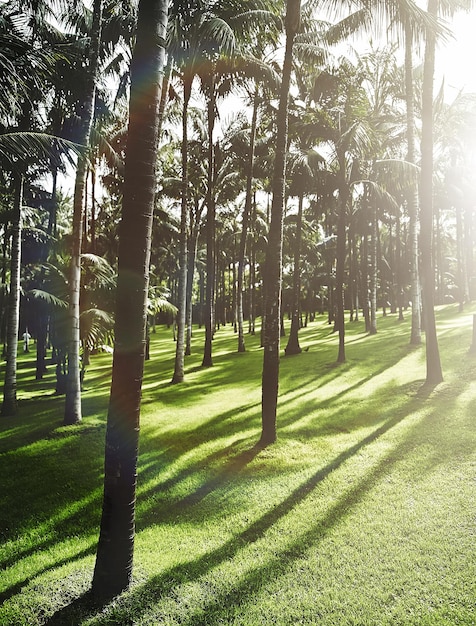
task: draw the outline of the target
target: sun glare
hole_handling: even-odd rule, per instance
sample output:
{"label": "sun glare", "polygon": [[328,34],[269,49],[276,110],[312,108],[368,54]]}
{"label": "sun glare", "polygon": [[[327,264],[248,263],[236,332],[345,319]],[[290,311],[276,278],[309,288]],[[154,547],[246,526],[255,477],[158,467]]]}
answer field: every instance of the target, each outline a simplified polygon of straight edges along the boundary
{"label": "sun glare", "polygon": [[450,26],[454,34],[454,38],[439,48],[436,58],[438,74],[445,79],[447,94],[450,99],[456,96],[462,89],[466,92],[476,92],[476,72],[474,66],[474,60],[476,56],[476,11],[474,8],[469,14],[460,13],[451,20]]}

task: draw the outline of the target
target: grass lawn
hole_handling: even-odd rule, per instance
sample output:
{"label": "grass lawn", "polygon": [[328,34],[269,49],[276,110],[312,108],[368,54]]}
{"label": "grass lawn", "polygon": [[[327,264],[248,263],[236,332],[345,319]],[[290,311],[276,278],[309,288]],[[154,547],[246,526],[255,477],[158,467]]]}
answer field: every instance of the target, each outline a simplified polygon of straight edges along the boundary
{"label": "grass lawn", "polygon": [[53,366],[43,382],[34,381],[34,354],[20,356],[18,385],[19,415],[0,419],[0,601],[1,626],[74,625],[298,625],[476,625],[476,356],[470,353],[473,309],[459,313],[456,304],[438,310],[437,321],[445,382],[435,388],[426,388],[424,347],[409,346],[409,319],[399,323],[394,315],[378,319],[378,335],[366,336],[362,323],[347,323],[347,363],[337,366],[337,339],[322,316],[300,332],[301,345],[309,351],[282,359],[277,443],[262,451],[255,448],[260,432],[262,350],[257,337],[246,336],[247,353],[236,353],[237,338],[229,326],[216,333],[213,368],[201,368],[202,330],[195,331],[193,355],[186,360],[186,382],[170,386],[175,346],[169,329],[161,328],[152,337],[151,360],[146,363],[142,406],[134,580],[133,588],[104,607],[91,607],[86,594],[91,582],[100,517],[104,439],[111,359],[107,354],[95,356],[86,377],[83,401],[83,423],[77,426],[62,427],[64,398],[54,395]]}

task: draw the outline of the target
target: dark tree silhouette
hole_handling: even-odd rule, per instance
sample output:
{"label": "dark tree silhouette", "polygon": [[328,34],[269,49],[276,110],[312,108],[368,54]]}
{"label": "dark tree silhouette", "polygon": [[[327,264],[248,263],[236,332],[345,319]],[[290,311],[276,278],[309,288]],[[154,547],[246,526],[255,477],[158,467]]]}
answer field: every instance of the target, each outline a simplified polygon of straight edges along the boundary
{"label": "dark tree silhouette", "polygon": [[168,4],[166,0],[139,0],[137,34],[131,69],[131,92],[122,217],[120,228],[114,358],[106,437],[104,494],[101,526],[92,589],[94,596],[102,598],[113,597],[129,586],[131,580],[134,540],[136,487],[140,405],[146,341],[147,299],[150,250],[155,186],[155,166],[157,155],[158,114],[165,54],[164,45]]}

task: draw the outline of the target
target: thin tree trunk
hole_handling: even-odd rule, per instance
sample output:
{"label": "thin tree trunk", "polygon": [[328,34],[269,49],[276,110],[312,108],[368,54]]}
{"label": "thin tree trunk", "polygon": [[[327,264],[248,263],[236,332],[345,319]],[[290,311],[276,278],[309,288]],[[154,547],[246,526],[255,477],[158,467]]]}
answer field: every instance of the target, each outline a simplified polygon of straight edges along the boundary
{"label": "thin tree trunk", "polygon": [[176,353],[172,383],[181,383],[184,379],[184,366],[186,322],[187,278],[187,269],[188,257],[187,248],[188,226],[188,107],[191,94],[191,90],[192,84],[190,80],[186,76],[184,79],[184,92],[182,116],[182,186],[181,209],[180,241],[179,248],[179,271],[178,294],[177,331]]}
{"label": "thin tree trunk", "polygon": [[14,180],[14,201],[12,227],[11,261],[10,266],[10,287],[6,335],[7,339],[6,364],[3,397],[2,416],[14,416],[17,412],[17,398],[16,394],[17,384],[17,360],[19,325],[20,291],[21,247],[22,218],[21,211],[23,200],[23,176],[17,175]]}
{"label": "thin tree trunk", "polygon": [[344,308],[344,282],[346,251],[346,216],[348,192],[345,177],[345,155],[341,155],[339,159],[340,180],[339,191],[339,210],[337,228],[336,259],[336,285],[335,289],[336,311],[335,327],[339,335],[339,343],[337,361],[339,363],[344,363],[346,359],[345,352],[345,331]]}
{"label": "thin tree trunk", "polygon": [[243,282],[247,240],[248,234],[248,228],[251,215],[253,195],[252,194],[252,187],[254,171],[254,159],[258,109],[258,93],[256,88],[253,105],[253,110],[250,133],[250,143],[248,159],[246,188],[245,201],[239,252],[237,280],[237,311],[238,333],[238,352],[245,352],[245,346],[243,322]]}
{"label": "thin tree trunk", "polygon": [[[71,248],[71,258],[69,272],[69,312],[67,350],[68,369],[66,387],[64,418],[64,424],[71,424],[78,423],[82,420],[81,399],[80,360],[80,295],[82,235],[84,200],[86,195],[87,159],[86,153],[78,157],[74,194],[72,235]],[[94,0],[93,9],[93,17],[89,55],[89,66],[87,74],[86,87],[82,119],[82,128],[80,142],[86,149],[89,145],[89,140],[94,114],[95,89],[97,72],[101,32],[102,6],[102,0]]]}
{"label": "thin tree trunk", "polygon": [[192,228],[190,233],[188,255],[187,284],[186,303],[186,330],[185,353],[186,356],[191,354],[192,327],[193,319],[193,307],[192,300],[195,264],[197,254],[197,250],[199,231],[199,217],[200,213],[197,209],[196,214],[196,220]]}
{"label": "thin tree trunk", "polygon": [[[411,273],[411,290],[412,310],[410,344],[415,345],[421,345],[421,296],[419,260],[418,225],[418,213],[419,209],[418,196],[418,186],[415,178],[408,200],[410,261]],[[412,164],[416,163],[415,146],[415,123],[413,77],[412,42],[411,24],[407,18],[405,25],[405,75],[406,97],[407,137],[407,160]]]}
{"label": "thin tree trunk", "polygon": [[[158,112],[164,63],[168,3],[164,0],[139,0],[136,43],[132,60],[128,139],[126,155],[123,207],[119,238],[118,273],[113,371],[106,433],[104,494],[101,527],[91,592],[98,598],[109,599],[128,587],[131,581],[135,530],[135,509],[140,406],[146,339],[148,281],[155,186],[155,168],[157,157]],[[148,78],[147,82],[142,81],[145,74]]]}
{"label": "thin tree trunk", "polygon": [[[434,33],[428,29],[425,49],[422,96],[422,126],[421,149],[421,183],[420,190],[421,212],[421,232],[420,236],[423,304],[423,311],[425,318],[426,346],[426,383],[434,385],[440,383],[443,379],[438,345],[434,307],[434,284],[435,283],[433,253],[433,89],[436,41]],[[431,15],[437,16],[438,0],[429,0],[428,11]]]}
{"label": "thin tree trunk", "polygon": [[291,327],[285,351],[286,355],[298,354],[302,352],[299,342],[300,314],[300,302],[301,288],[300,271],[301,240],[303,205],[303,195],[299,195],[298,211],[296,229],[296,236],[294,246],[293,288],[291,311]]}
{"label": "thin tree trunk", "polygon": [[367,198],[370,211],[371,219],[370,250],[370,325],[369,334],[373,335],[377,333],[377,321],[376,317],[377,307],[377,253],[378,243],[377,212],[377,208],[375,204],[372,200]]}
{"label": "thin tree trunk", "polygon": [[214,305],[215,283],[215,206],[213,189],[214,179],[214,156],[213,133],[215,121],[215,103],[214,96],[215,84],[214,77],[210,76],[210,91],[208,105],[208,173],[207,196],[207,217],[206,221],[207,265],[206,288],[205,317],[205,339],[202,366],[209,367],[213,366],[212,353],[212,345],[214,330]]}
{"label": "thin tree trunk", "polygon": [[286,46],[283,67],[277,125],[276,151],[272,186],[273,194],[268,242],[265,264],[265,324],[263,336],[264,350],[262,380],[262,422],[261,445],[267,445],[274,442],[277,437],[277,404],[279,385],[279,362],[281,306],[282,267],[283,221],[285,194],[286,158],[288,127],[288,100],[292,67],[293,45],[300,21],[300,0],[287,0],[286,23]]}

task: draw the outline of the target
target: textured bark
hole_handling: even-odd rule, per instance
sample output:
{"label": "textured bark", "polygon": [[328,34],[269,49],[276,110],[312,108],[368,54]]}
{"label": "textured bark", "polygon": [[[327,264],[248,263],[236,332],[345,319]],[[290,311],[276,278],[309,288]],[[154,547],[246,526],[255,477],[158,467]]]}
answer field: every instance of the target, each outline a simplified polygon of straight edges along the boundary
{"label": "textured bark", "polygon": [[[433,247],[433,89],[436,41],[434,33],[428,30],[425,49],[422,97],[422,125],[421,148],[421,183],[420,187],[421,221],[420,243],[421,249],[421,269],[423,304],[423,311],[425,318],[426,348],[426,383],[433,385],[442,382],[443,378],[436,329],[436,323],[434,309],[434,270]],[[436,17],[438,4],[437,0],[429,0],[428,12]]]}
{"label": "textured bark", "polygon": [[141,0],[139,4],[136,42],[131,69],[131,93],[129,127],[126,157],[123,207],[119,238],[118,277],[112,382],[107,420],[105,464],[104,495],[100,534],[92,586],[93,595],[102,598],[110,598],[127,588],[131,581],[135,526],[135,508],[140,406],[146,339],[147,299],[152,221],[153,217],[157,147],[158,111],[165,54],[164,43],[167,21],[167,0]]}
{"label": "textured bark", "polygon": [[[87,154],[82,154],[78,158],[75,183],[73,205],[73,219],[71,245],[71,258],[69,272],[69,313],[67,349],[67,374],[64,419],[65,424],[79,423],[82,418],[81,400],[80,363],[80,301],[81,255],[84,203],[86,192],[87,166]],[[78,140],[85,148],[89,146],[90,134],[93,122],[96,82],[101,31],[102,7],[102,0],[94,0],[93,9],[93,19],[91,31],[86,88],[81,119],[81,135]]]}
{"label": "textured bark", "polygon": [[15,179],[14,201],[12,225],[12,236],[10,270],[10,288],[8,308],[6,339],[7,344],[5,377],[3,394],[2,415],[7,416],[17,415],[17,398],[16,394],[17,384],[17,359],[19,324],[20,290],[21,246],[21,234],[22,228],[21,209],[23,201],[23,177],[19,174]]}
{"label": "textured bark", "polygon": [[262,379],[262,422],[261,445],[268,445],[277,439],[277,405],[279,386],[279,360],[280,338],[282,269],[283,220],[285,193],[286,158],[288,126],[288,99],[292,66],[293,44],[300,20],[300,0],[288,0],[286,18],[286,42],[277,123],[276,151],[272,187],[273,193],[268,241],[264,271],[265,288],[263,341],[264,349]]}

